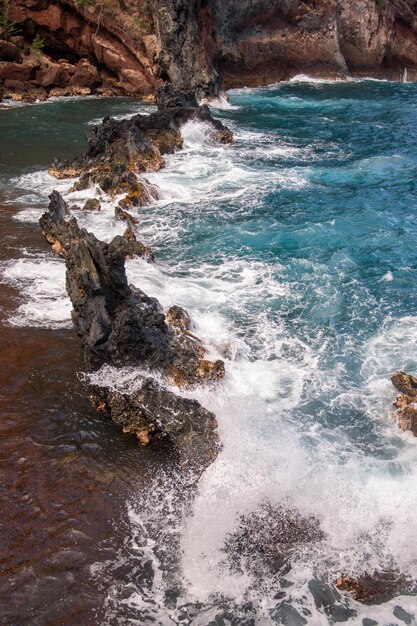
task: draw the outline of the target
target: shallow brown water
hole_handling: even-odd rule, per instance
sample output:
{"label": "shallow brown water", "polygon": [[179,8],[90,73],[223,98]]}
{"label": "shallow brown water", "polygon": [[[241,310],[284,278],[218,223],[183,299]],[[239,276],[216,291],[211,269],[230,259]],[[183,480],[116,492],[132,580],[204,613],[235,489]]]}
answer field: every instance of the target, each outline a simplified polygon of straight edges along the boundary
{"label": "shallow brown water", "polygon": [[[0,402],[0,624],[103,624],[105,617],[105,604],[109,588],[115,581],[93,576],[92,565],[116,559],[127,534],[126,509],[127,494],[146,482],[146,476],[153,472],[155,459],[153,453],[140,448],[132,437],[122,434],[115,426],[98,415],[89,403],[87,385],[78,378],[83,368],[78,339],[73,331],[12,327],[8,322],[20,301],[20,295],[11,287],[0,285],[0,318],[1,336],[0,363],[1,379]],[[19,257],[22,242],[33,250],[48,249],[37,229],[12,220],[14,209],[9,206],[0,208],[1,260]],[[124,573],[119,570],[122,585]]]}

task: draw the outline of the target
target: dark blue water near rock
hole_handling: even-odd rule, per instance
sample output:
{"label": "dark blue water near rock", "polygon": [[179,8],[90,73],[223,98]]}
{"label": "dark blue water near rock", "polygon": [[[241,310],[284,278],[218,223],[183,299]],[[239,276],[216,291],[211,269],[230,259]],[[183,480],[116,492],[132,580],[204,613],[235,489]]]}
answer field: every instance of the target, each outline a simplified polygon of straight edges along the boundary
{"label": "dark blue water near rock", "polygon": [[[417,371],[417,217],[417,85],[367,81],[343,83],[293,82],[256,90],[231,91],[229,104],[215,101],[213,111],[234,130],[236,141],[233,146],[215,146],[206,127],[192,122],[183,127],[184,150],[168,158],[165,170],[148,176],[160,188],[162,200],[139,211],[141,235],[158,255],[155,267],[138,260],[127,263],[129,279],[166,306],[178,304],[188,309],[211,354],[225,359],[227,376],[215,393],[203,389],[193,393],[218,416],[223,451],[201,480],[197,495],[184,506],[180,480],[164,474],[148,490],[129,488],[124,519],[125,545],[91,567],[91,577],[106,587],[106,623],[211,624],[325,624],[343,621],[353,624],[416,624],[417,602],[413,596],[400,596],[377,607],[365,607],[338,593],[333,584],[339,576],[392,568],[417,578],[416,521],[417,441],[397,428],[392,403],[396,396],[388,378],[396,370]],[[52,155],[82,150],[80,124],[106,113],[108,105],[121,114],[135,110],[133,102],[57,102],[0,112],[6,140],[0,147],[5,196],[16,203],[16,224],[35,222],[45,202],[45,193],[57,184],[44,171]],[[225,550],[228,536],[236,530],[240,516],[259,510],[265,502],[294,509],[319,521],[324,539],[295,549],[287,572],[271,572],[258,556],[233,568]],[[69,306],[65,296],[63,263],[46,252],[28,249],[17,259],[3,261],[3,281],[19,290],[21,299],[7,322],[55,331],[69,326]],[[111,200],[102,196],[101,214],[80,216],[81,223],[107,240],[118,232]],[[100,382],[123,385],[134,379],[135,372],[102,371]],[[17,135],[7,129],[23,126],[30,115],[35,129]],[[31,150],[25,157],[12,144],[24,140]],[[80,203],[85,197],[69,194],[69,200]]]}

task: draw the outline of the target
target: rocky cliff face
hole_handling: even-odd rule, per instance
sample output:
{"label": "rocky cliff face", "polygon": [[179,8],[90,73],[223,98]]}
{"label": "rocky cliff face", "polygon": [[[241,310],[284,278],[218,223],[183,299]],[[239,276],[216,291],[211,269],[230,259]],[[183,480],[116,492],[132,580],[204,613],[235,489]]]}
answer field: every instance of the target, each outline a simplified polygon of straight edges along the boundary
{"label": "rocky cliff face", "polygon": [[338,0],[314,0],[308,3],[297,0],[214,0],[217,26],[218,57],[217,64],[226,86],[241,84],[263,84],[289,77],[300,72],[329,76],[363,75],[401,79],[406,67],[410,78],[416,78],[417,58],[417,3],[403,0],[351,0],[345,3]]}
{"label": "rocky cliff face", "polygon": [[[213,94],[221,87],[267,84],[302,72],[328,76],[365,75],[402,79],[406,69],[409,80],[417,79],[417,3],[413,0],[316,0],[306,3],[300,0],[138,0],[11,0],[7,18],[18,26],[20,37],[8,38],[20,51],[0,46],[0,77],[7,88],[6,81],[16,81],[45,89],[77,87],[150,97],[163,81],[169,81],[178,89],[194,89],[200,96]],[[24,43],[31,42],[37,34],[45,42],[42,54],[35,57]],[[66,59],[65,71],[56,76],[59,59]]]}

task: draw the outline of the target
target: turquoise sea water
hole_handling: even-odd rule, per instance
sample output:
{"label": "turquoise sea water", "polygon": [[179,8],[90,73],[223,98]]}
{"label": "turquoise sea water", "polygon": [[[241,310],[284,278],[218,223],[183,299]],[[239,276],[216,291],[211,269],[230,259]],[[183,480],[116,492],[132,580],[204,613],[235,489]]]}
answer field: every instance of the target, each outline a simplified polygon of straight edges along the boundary
{"label": "turquoise sea water", "polygon": [[[231,91],[228,101],[213,102],[213,111],[236,133],[234,146],[216,146],[205,126],[190,121],[183,129],[184,150],[167,158],[166,169],[148,176],[160,188],[161,200],[139,211],[141,235],[157,254],[158,263],[153,266],[139,260],[127,262],[128,279],[167,306],[178,304],[188,309],[211,354],[225,359],[227,375],[219,389],[193,392],[218,418],[223,451],[201,480],[196,497],[179,513],[176,503],[179,487],[173,478],[155,482],[152,495],[133,492],[125,506],[129,530],[123,555],[123,574],[117,557],[92,569],[92,576],[103,576],[108,585],[108,624],[326,624],[341,621],[362,625],[416,624],[417,600],[406,595],[377,607],[365,607],[334,591],[336,577],[393,568],[417,578],[416,520],[417,440],[396,428],[392,405],[395,394],[388,378],[396,370],[417,371],[417,150],[417,85],[369,81],[342,83],[296,81],[266,88]],[[92,100],[52,103],[0,111],[0,160],[4,199],[17,202],[16,220],[35,223],[52,187],[66,191],[69,183],[52,181],[44,171],[53,156],[70,156],[83,150],[81,126],[107,113],[127,114],[139,108],[131,101]],[[325,535],[321,542],[296,550],[284,581],[255,560],[236,571],[225,556],[224,543],[242,515],[258,510],[262,503],[281,504],[317,518]],[[20,289],[22,301],[9,323],[56,329],[68,326],[70,307],[65,295],[63,262],[49,255],[29,251],[19,259],[3,264],[3,280]],[[103,197],[103,209],[99,215],[80,215],[80,222],[106,240],[123,229],[114,220],[111,200]],[[123,385],[121,373],[105,370],[100,381]],[[69,200],[81,204],[81,193],[69,195]],[[123,372],[131,380],[135,372]]]}

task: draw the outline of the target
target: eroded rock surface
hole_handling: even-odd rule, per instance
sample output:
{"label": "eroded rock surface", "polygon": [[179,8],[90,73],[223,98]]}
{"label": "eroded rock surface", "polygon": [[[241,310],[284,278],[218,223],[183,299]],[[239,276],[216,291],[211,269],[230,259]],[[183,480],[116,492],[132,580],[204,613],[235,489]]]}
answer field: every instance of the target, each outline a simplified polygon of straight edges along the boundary
{"label": "eroded rock surface", "polygon": [[[223,361],[212,362],[204,359],[204,347],[196,337],[178,327],[173,330],[166,322],[165,316],[159,302],[127,282],[124,261],[132,247],[137,253],[141,245],[129,231],[128,238],[119,236],[108,244],[100,241],[90,233],[79,227],[75,218],[69,216],[69,207],[57,191],[51,193],[49,209],[39,220],[44,235],[56,251],[64,256],[66,264],[66,286],[73,306],[72,319],[81,342],[87,369],[94,371],[107,364],[117,367],[132,366],[156,373],[167,383],[171,382],[184,388],[219,379],[225,374]],[[178,396],[148,376],[139,391],[130,396],[103,389],[96,393],[96,403],[110,415],[127,432],[135,433],[143,445],[165,437],[175,445],[183,465],[203,468],[214,459],[218,446],[215,417],[196,401]],[[150,256],[144,245],[142,251],[144,256]]]}
{"label": "eroded rock surface", "polygon": [[401,395],[397,396],[394,406],[397,408],[397,420],[399,427],[406,431],[409,430],[417,437],[417,377],[401,372],[395,372],[392,377],[391,380],[395,388],[399,391]]}
{"label": "eroded rock surface", "polygon": [[[337,0],[316,0],[307,3],[299,0],[201,0],[194,2],[183,0],[116,0],[99,2],[92,0],[86,5],[68,0],[14,0],[10,5],[10,18],[20,30],[22,40],[11,41],[10,33],[0,33],[0,79],[8,95],[29,99],[51,95],[70,95],[76,93],[125,94],[152,98],[165,81],[176,89],[192,91],[199,98],[216,95],[220,88],[263,85],[301,73],[331,77],[366,76],[402,80],[406,71],[408,80],[417,79],[417,27],[415,0],[352,0],[348,3]],[[36,33],[45,43],[41,55],[32,55],[31,44]]]}
{"label": "eroded rock surface", "polygon": [[199,106],[193,94],[173,91],[167,88],[159,92],[160,107],[157,112],[148,116],[137,115],[125,120],[118,121],[112,118],[105,118],[102,123],[89,129],[86,134],[89,148],[85,156],[70,163],[56,160],[49,173],[60,179],[67,177],[81,176],[74,189],[84,189],[92,183],[98,184],[103,191],[114,194],[126,193],[125,197],[119,203],[123,209],[147,204],[155,198],[156,190],[142,177],[138,178],[138,174],[159,170],[164,164],[164,155],[170,154],[184,146],[180,130],[182,125],[191,120],[195,120],[205,124],[213,136],[213,140],[222,143],[230,143],[234,140],[231,131],[218,120],[213,119],[207,106]]}

